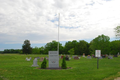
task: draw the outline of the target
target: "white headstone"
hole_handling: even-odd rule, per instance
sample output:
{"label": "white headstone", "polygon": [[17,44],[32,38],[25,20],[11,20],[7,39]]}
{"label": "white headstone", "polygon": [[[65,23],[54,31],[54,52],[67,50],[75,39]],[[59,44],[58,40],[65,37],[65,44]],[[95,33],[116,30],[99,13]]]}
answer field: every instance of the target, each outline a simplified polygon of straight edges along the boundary
{"label": "white headstone", "polygon": [[85,55],[82,56],[85,57]]}
{"label": "white headstone", "polygon": [[26,60],[29,61],[31,60],[31,56],[30,58],[26,57]]}
{"label": "white headstone", "polygon": [[119,51],[118,54],[116,55],[119,55]]}
{"label": "white headstone", "polygon": [[59,68],[59,56],[58,51],[49,51],[49,68]]}
{"label": "white headstone", "polygon": [[33,65],[31,66],[36,67],[40,65],[37,65],[37,59],[36,57],[33,61]]}

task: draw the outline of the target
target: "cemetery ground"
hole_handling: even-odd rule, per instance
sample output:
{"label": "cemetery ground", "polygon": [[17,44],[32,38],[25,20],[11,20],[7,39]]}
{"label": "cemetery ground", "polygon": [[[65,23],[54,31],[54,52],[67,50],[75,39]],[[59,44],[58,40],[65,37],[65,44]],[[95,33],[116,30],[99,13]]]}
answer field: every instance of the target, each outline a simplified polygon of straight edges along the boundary
{"label": "cemetery ground", "polygon": [[[70,61],[66,61],[67,65],[67,67],[71,67],[72,69],[51,70],[47,69],[36,69],[39,67],[31,67],[33,63],[34,57],[45,57],[49,55],[32,55],[14,54],[0,54],[0,80],[114,80],[114,78],[116,78],[120,76],[120,57],[115,57],[112,59],[105,58],[101,59],[99,59],[99,69],[97,69],[97,59],[95,58],[89,59],[82,57],[78,60],[74,60],[73,57]],[[25,61],[26,57],[32,57],[32,60],[30,61]],[[41,63],[38,59],[38,64],[40,68],[42,61]],[[59,64],[61,67],[62,60],[61,58]],[[48,65],[48,60],[47,62],[47,67]]]}

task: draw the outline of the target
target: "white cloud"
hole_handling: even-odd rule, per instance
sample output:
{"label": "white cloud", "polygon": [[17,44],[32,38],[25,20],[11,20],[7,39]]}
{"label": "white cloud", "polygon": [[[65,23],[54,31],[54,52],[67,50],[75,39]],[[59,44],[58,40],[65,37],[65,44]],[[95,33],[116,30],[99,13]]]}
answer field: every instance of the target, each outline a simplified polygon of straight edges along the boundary
{"label": "white cloud", "polygon": [[60,13],[60,41],[64,41],[76,39],[76,40],[81,39],[89,39],[94,38],[99,35],[103,34],[107,35],[111,37],[114,37],[114,32],[113,28],[119,25],[120,25],[120,9],[119,11],[120,4],[119,6],[120,1],[118,0],[108,0],[110,1],[104,0],[0,0],[0,43],[23,43],[24,39],[28,39],[33,43],[45,43],[53,40],[57,40],[57,36],[58,36],[57,32],[58,28],[58,13]]}

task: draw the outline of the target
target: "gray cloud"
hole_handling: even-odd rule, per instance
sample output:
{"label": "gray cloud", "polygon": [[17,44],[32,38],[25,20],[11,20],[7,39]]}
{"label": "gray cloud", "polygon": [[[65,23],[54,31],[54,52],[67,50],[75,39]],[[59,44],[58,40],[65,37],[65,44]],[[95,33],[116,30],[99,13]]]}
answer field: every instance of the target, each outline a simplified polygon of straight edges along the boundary
{"label": "gray cloud", "polygon": [[96,37],[96,36],[101,34],[105,34],[111,37],[115,37],[114,36],[113,28],[119,25],[120,18],[119,13],[120,15],[119,7],[120,7],[119,3],[120,1],[118,0],[112,0],[110,1],[102,0],[56,0],[0,0],[0,43],[23,43],[24,40],[27,39],[31,40],[31,42],[36,43],[45,43],[53,40],[57,40],[58,28],[58,13],[60,13],[60,41],[70,40],[75,39],[90,39]]}

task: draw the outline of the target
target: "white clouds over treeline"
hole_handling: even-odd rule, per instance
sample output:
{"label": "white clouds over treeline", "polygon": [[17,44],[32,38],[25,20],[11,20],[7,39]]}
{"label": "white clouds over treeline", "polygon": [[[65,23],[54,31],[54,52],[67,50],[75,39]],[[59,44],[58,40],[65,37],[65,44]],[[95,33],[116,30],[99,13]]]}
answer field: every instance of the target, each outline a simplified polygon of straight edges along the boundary
{"label": "white clouds over treeline", "polygon": [[76,39],[74,40],[83,39],[89,39],[94,38],[99,35],[103,34],[107,35],[111,37],[114,37],[114,30],[113,30],[116,26],[120,25],[120,13],[119,6],[120,0],[0,0],[0,43],[23,43],[24,39],[28,39],[33,43],[45,43],[53,40],[57,40],[58,32],[58,13],[60,13],[60,41],[66,41]]}

